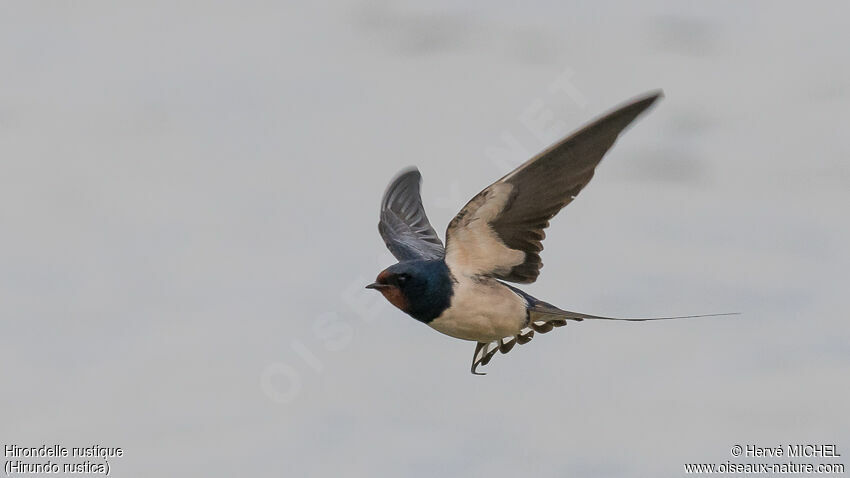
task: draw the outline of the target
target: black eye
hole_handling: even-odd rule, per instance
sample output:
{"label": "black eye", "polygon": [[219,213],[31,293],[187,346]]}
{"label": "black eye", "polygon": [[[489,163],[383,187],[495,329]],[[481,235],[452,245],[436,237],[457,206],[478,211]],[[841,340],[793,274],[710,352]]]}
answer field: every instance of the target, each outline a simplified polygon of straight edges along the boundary
{"label": "black eye", "polygon": [[406,282],[408,278],[407,274],[399,274],[396,279],[398,284],[401,285],[402,285]]}

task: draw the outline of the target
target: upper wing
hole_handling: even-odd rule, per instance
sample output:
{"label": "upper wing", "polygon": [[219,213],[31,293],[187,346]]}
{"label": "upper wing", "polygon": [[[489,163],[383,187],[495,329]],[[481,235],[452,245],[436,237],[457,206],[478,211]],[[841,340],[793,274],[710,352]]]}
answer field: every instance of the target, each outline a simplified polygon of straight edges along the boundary
{"label": "upper wing", "polygon": [[623,130],[660,97],[662,92],[656,92],[621,107],[586,126],[537,155],[478,194],[454,218],[447,229],[446,261],[451,269],[469,275],[487,275],[514,282],[526,283],[535,282],[542,264],[539,254],[543,248],[544,230],[553,216],[573,200],[593,176],[595,168]]}
{"label": "upper wing", "polygon": [[399,261],[415,259],[437,259],[446,256],[443,244],[430,224],[424,210],[420,195],[420,187],[421,175],[415,167],[402,172],[395,178],[386,191],[382,201],[380,219],[378,226],[380,234],[389,250]]}

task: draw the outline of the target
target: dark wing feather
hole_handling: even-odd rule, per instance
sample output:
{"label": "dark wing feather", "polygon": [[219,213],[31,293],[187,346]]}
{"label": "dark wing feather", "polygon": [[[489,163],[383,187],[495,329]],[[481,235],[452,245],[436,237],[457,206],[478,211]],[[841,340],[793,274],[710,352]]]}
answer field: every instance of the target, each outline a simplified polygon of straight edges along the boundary
{"label": "dark wing feather", "polygon": [[382,201],[380,218],[378,229],[388,249],[399,261],[417,259],[435,259],[442,258],[445,254],[443,244],[430,224],[423,207],[420,195],[421,175],[417,169],[413,168],[404,171],[397,176],[386,190]]}
{"label": "dark wing feather", "polygon": [[[468,273],[489,275],[512,282],[526,283],[535,282],[542,264],[539,254],[549,220],[574,199],[593,177],[595,168],[623,130],[660,97],[662,93],[658,92],[631,102],[600,118],[542,152],[481,192],[466,205],[451,223],[447,231],[447,261],[451,267]],[[485,250],[479,253],[476,248]]]}

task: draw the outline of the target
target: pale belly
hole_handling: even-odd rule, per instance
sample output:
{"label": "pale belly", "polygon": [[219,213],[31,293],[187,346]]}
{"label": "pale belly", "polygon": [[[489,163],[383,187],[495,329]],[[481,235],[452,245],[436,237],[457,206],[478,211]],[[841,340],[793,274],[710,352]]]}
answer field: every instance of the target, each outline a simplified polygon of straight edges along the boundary
{"label": "pale belly", "polygon": [[460,339],[483,342],[488,342],[515,335],[526,326],[526,305],[525,300],[503,285],[494,280],[477,281],[467,278],[456,284],[450,307],[427,325],[442,333]]}

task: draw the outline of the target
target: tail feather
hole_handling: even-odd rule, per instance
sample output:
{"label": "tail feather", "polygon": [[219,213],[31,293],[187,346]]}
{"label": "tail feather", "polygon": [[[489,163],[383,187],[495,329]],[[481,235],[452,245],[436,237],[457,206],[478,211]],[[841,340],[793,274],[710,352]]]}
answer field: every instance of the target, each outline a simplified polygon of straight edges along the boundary
{"label": "tail feather", "polygon": [[[740,312],[724,313],[719,313],[694,315],[659,317],[635,318],[626,318],[599,316],[563,310],[556,308],[546,308],[546,310],[537,310],[541,315],[550,315],[559,316],[576,320],[582,320],[586,319],[599,320],[630,321],[638,322],[643,321],[669,320],[710,317],[740,315]],[[535,306],[532,310],[536,310]]]}
{"label": "tail feather", "polygon": [[516,344],[524,344],[529,342],[534,335],[535,331],[542,334],[550,331],[554,328],[566,325],[568,320],[581,321],[586,319],[595,320],[629,321],[636,322],[644,321],[667,320],[737,315],[741,313],[728,313],[659,317],[637,318],[624,318],[600,316],[562,310],[545,302],[537,300],[529,306],[529,321],[526,327],[516,336],[506,337],[497,341],[486,343],[479,342],[474,352],[471,372],[476,375],[487,375],[477,371],[478,366],[486,366],[497,352],[505,354],[512,350]]}

